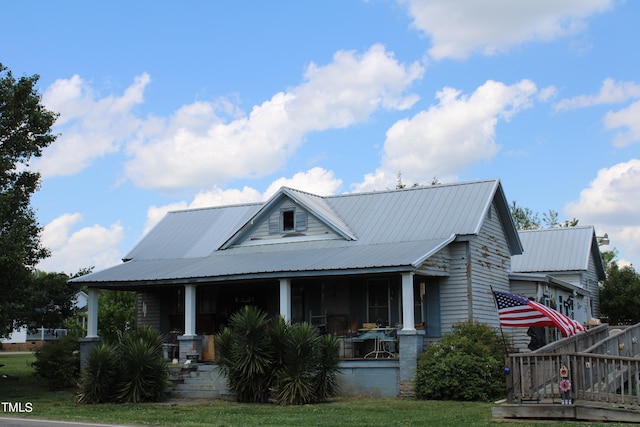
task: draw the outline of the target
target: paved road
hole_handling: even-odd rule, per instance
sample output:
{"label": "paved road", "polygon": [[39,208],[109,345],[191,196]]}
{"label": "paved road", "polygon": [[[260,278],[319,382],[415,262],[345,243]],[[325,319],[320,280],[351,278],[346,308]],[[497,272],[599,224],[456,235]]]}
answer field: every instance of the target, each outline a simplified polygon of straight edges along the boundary
{"label": "paved road", "polygon": [[0,416],[0,424],[4,427],[46,427],[50,426],[57,427],[78,427],[82,426],[95,427],[131,427],[131,426],[108,424],[90,423],[67,421],[42,420],[36,419],[6,417]]}

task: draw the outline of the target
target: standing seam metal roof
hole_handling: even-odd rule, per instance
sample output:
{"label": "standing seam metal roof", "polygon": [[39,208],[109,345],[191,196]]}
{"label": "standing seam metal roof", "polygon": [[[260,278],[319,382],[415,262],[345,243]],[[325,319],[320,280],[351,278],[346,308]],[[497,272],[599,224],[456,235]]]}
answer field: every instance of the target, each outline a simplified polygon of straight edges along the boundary
{"label": "standing seam metal roof", "polygon": [[[127,256],[127,263],[73,280],[80,282],[107,282],[169,280],[193,277],[209,277],[214,280],[219,277],[284,272],[389,268],[413,268],[454,239],[456,235],[476,235],[493,200],[508,210],[498,179],[388,191],[321,197],[283,187],[276,197],[293,197],[321,220],[328,221],[354,236],[357,240],[341,239],[304,241],[282,239],[281,243],[268,242],[262,245],[220,247],[259,216],[263,203],[170,212]],[[515,228],[503,219],[511,252],[520,254],[521,248]]]}

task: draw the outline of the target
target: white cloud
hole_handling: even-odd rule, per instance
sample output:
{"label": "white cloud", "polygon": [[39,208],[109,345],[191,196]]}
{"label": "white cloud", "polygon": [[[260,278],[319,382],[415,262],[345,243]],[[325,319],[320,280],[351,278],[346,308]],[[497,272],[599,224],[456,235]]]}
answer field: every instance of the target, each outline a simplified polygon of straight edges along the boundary
{"label": "white cloud", "polygon": [[55,142],[44,150],[43,157],[32,160],[32,167],[40,171],[44,177],[67,175],[72,175],[87,167],[96,158],[119,151],[122,143],[131,137],[140,125],[140,121],[132,112],[133,107],[142,102],[144,89],[150,81],[149,75],[145,73],[136,78],[134,83],[120,96],[109,96],[99,99],[90,86],[77,75],[69,79],[58,79],[43,94],[42,102],[48,109],[60,113],[52,132],[61,134]]}
{"label": "white cloud", "polygon": [[263,176],[278,170],[303,141],[303,136],[309,132],[346,127],[365,120],[374,112],[380,109],[402,110],[411,107],[418,96],[404,93],[413,81],[421,77],[424,69],[416,63],[409,65],[401,64],[380,45],[375,45],[364,53],[340,51],[335,54],[332,63],[322,66],[311,64],[305,74],[305,81],[300,85],[275,95],[269,100],[254,107],[248,115],[226,122],[216,116],[213,106],[203,102],[181,108],[170,120],[153,122],[153,131],[145,135],[129,147],[130,160],[126,165],[126,174],[137,186],[156,189],[201,188],[219,184],[235,177],[252,177]]}
{"label": "white cloud", "polygon": [[627,128],[625,132],[621,132],[615,135],[613,141],[614,145],[620,147],[626,146],[632,143],[640,141],[640,101],[637,101],[628,107],[616,112],[608,112],[604,118],[605,127],[608,129]]}
{"label": "white cloud", "polygon": [[500,149],[495,141],[496,126],[499,120],[508,120],[519,111],[531,106],[537,90],[535,84],[527,79],[512,85],[506,85],[500,82],[488,81],[470,95],[462,95],[460,91],[452,88],[445,88],[437,94],[438,104],[407,119],[395,123],[387,132],[381,166],[373,173],[365,176],[364,182],[357,186],[358,190],[368,191],[394,187],[398,171],[402,173],[403,182],[408,185],[415,183],[426,184],[436,177],[442,182],[454,180],[457,174],[467,166],[478,161],[491,159]]}
{"label": "white cloud", "polygon": [[292,178],[280,178],[276,180],[262,193],[255,189],[245,186],[242,190],[236,189],[229,189],[225,190],[218,188],[200,192],[188,203],[184,201],[162,206],[151,206],[148,210],[144,234],[148,233],[164,216],[168,211],[214,206],[259,202],[268,200],[280,187],[285,186],[320,195],[328,195],[335,194],[342,185],[342,181],[334,177],[334,173],[316,166],[309,171],[296,173]]}
{"label": "white cloud", "polygon": [[609,78],[604,80],[602,85],[598,94],[594,95],[582,95],[571,98],[563,99],[553,106],[556,111],[560,111],[588,107],[597,105],[622,103],[630,99],[640,98],[640,85],[634,82],[617,82],[613,79]]}
{"label": "white cloud", "polygon": [[579,200],[569,203],[565,207],[566,217],[574,217],[579,219],[581,224],[587,224],[595,226],[599,234],[608,233],[611,242],[610,247],[615,247],[619,249],[622,255],[630,259],[640,259],[640,224],[638,224],[638,211],[637,202],[640,198],[640,159],[632,159],[627,162],[617,164],[611,167],[599,170],[595,179],[590,183],[588,188],[581,191]]}
{"label": "white cloud", "polygon": [[57,272],[64,272],[72,275],[81,269],[93,266],[98,270],[121,263],[121,255],[117,247],[124,237],[123,227],[118,223],[112,224],[108,229],[99,225],[95,225],[72,231],[83,219],[81,213],[72,214],[65,214],[55,219],[45,226],[41,235],[42,244],[50,250],[52,255],[38,264],[38,268],[44,271]]}
{"label": "white cloud", "polygon": [[[601,105],[618,104],[633,100],[640,98],[640,84],[628,81],[617,81],[610,78],[604,80],[602,85],[598,94],[592,95],[582,95],[571,98],[567,98],[560,101],[554,105],[555,111],[561,111]],[[613,138],[613,144],[619,147],[623,147],[631,144],[640,141],[640,101],[635,101],[623,109],[616,111],[610,111],[606,113],[603,119],[605,128],[609,130],[613,130],[622,128],[623,130],[615,134]]]}
{"label": "white cloud", "polygon": [[550,0],[524,1],[502,0],[399,0],[399,2],[408,5],[409,14],[413,19],[413,26],[432,39],[432,46],[428,52],[434,59],[453,58],[464,58],[473,53],[478,52],[484,55],[491,55],[503,52],[514,46],[533,41],[547,41],[582,31],[585,27],[587,18],[596,13],[600,13],[610,8],[613,4],[613,0],[566,0],[562,1]]}

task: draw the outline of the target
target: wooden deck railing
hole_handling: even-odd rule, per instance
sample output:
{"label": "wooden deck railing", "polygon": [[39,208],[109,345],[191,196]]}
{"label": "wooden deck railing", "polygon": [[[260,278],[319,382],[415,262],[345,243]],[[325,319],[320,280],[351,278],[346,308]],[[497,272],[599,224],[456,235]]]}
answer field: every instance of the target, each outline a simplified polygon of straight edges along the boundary
{"label": "wooden deck railing", "polygon": [[[602,327],[598,327],[586,334],[582,334],[557,342],[531,353],[509,355],[506,362],[510,372],[507,378],[507,398],[510,403],[521,403],[547,401],[557,402],[581,400],[611,403],[636,407],[640,406],[640,365],[638,337],[640,337],[640,323],[612,336],[602,335]],[[563,391],[560,386],[562,365],[568,369],[566,378],[571,384],[569,391]],[[603,337],[587,346],[586,342],[593,341],[594,336]]]}

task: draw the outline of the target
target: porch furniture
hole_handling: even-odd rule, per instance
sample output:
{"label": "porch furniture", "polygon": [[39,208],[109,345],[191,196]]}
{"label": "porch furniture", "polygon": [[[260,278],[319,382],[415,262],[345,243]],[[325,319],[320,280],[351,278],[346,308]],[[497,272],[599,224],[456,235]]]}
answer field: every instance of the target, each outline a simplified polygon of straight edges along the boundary
{"label": "porch furniture", "polygon": [[378,358],[382,357],[387,358],[395,358],[397,355],[390,351],[392,348],[395,349],[396,338],[392,335],[396,332],[396,328],[386,327],[366,328],[358,330],[365,333],[361,334],[356,339],[364,341],[367,340],[374,340],[374,345],[373,350],[366,354],[363,358]]}

